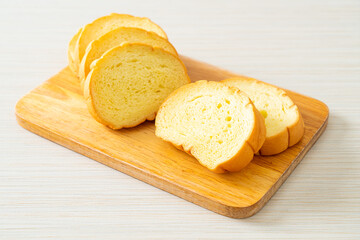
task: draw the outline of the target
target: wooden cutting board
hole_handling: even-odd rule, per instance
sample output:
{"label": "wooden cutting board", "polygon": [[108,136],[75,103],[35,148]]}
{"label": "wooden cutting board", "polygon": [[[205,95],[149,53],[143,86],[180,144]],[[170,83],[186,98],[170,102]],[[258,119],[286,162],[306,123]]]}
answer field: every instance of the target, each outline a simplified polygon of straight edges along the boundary
{"label": "wooden cutting board", "polygon": [[[114,131],[96,122],[89,114],[83,99],[78,80],[67,67],[22,98],[16,105],[16,114],[19,124],[25,128],[39,135],[113,168],[175,195],[215,212],[233,218],[243,218],[251,216],[260,210],[292,172],[326,127],[329,111],[325,104],[315,99],[286,90],[292,99],[299,107],[305,122],[305,134],[300,143],[280,154],[268,157],[256,156],[252,162],[244,169],[238,173],[218,174],[211,172],[199,164],[197,160],[158,138],[154,134],[154,122],[146,122],[134,128]],[[216,81],[237,75],[210,65],[196,61],[186,57],[182,57],[192,81],[203,79]]]}

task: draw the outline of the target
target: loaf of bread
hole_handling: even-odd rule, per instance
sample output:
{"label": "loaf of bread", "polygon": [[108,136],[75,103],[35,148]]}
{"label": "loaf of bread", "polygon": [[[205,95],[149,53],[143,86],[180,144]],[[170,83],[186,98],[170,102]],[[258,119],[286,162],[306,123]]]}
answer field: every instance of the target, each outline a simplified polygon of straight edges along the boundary
{"label": "loaf of bread", "polygon": [[194,83],[188,84],[174,91],[161,106],[157,115],[155,123],[156,129],[155,134],[162,139],[171,143],[180,149],[192,155],[203,165],[212,171],[219,173],[239,171],[247,165],[253,158],[254,153],[258,152],[265,139],[266,132],[264,120],[251,101],[246,95],[238,89],[230,87],[222,83],[203,80]]}
{"label": "loaf of bread", "polygon": [[265,118],[266,132],[266,138],[264,143],[259,152],[262,155],[273,155],[281,152],[300,141],[304,133],[304,124],[303,119],[298,108],[286,93],[285,91],[269,84],[261,82],[253,78],[241,77],[235,77],[237,78],[224,79],[222,82],[229,86],[236,87],[247,94],[253,102],[256,107]]}
{"label": "loaf of bread", "polygon": [[147,18],[142,18],[124,14],[120,14],[112,13],[112,14],[97,19],[91,23],[84,26],[77,40],[74,53],[74,61],[76,69],[75,70],[76,74],[78,74],[79,65],[85,53],[87,47],[90,42],[97,39],[108,32],[115,29],[119,27],[132,27],[139,28],[156,33],[160,36],[167,39],[165,32],[157,25]]}
{"label": "loaf of bread", "polygon": [[89,71],[91,63],[103,55],[103,53],[112,48],[126,42],[131,43],[142,43],[147,44],[154,47],[158,47],[163,49],[177,56],[178,55],[174,47],[167,40],[152,32],[137,28],[121,27],[108,32],[96,40],[92,41],[89,45],[83,58],[82,59],[79,70],[79,75],[82,87],[83,87],[83,83]]}
{"label": "loaf of bread", "polygon": [[138,43],[127,43],[113,48],[103,54],[102,57],[92,63],[91,70],[86,79],[84,86],[84,96],[90,112],[97,121],[104,124],[113,129],[119,129],[129,127],[133,127],[147,120],[153,120],[161,104],[170,93],[181,86],[190,82],[185,66],[178,57],[160,48]]}
{"label": "loaf of bread", "polygon": [[82,31],[82,28],[80,28],[77,33],[73,36],[69,43],[68,50],[68,58],[69,66],[72,72],[74,73],[76,72],[77,66],[75,65],[75,61],[74,57],[75,53],[75,49],[77,41]]}

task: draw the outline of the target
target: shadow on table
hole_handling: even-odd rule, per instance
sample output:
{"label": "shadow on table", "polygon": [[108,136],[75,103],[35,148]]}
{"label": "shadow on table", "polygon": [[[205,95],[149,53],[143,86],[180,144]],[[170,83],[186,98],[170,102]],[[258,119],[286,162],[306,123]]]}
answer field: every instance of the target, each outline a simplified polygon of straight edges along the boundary
{"label": "shadow on table", "polygon": [[[317,221],[329,221],[328,216],[333,216],[337,213],[337,219],[341,215],[345,208],[351,208],[355,201],[345,201],[351,199],[350,193],[354,197],[353,189],[357,183],[353,181],[351,176],[356,174],[356,161],[355,150],[351,151],[349,144],[350,136],[352,129],[342,116],[336,113],[330,115],[327,128],[317,142],[307,154],[302,161],[270,201],[258,213],[251,217],[246,219],[241,219],[238,221],[246,221],[257,225],[261,223],[265,229],[268,226],[296,223],[297,218],[317,219]],[[308,224],[314,224],[310,220]]]}

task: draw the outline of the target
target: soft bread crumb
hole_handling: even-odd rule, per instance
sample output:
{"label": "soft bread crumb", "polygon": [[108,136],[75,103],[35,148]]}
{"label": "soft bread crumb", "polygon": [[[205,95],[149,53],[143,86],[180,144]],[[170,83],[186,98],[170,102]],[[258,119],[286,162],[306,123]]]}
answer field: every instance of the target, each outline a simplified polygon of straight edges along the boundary
{"label": "soft bread crumb", "polygon": [[186,85],[173,92],[161,106],[155,121],[156,129],[155,134],[166,141],[173,143],[176,147],[189,153],[199,160],[200,163],[214,172],[239,171],[244,167],[252,160],[254,152],[258,151],[262,144],[265,138],[265,129],[264,120],[261,115],[257,111],[249,98],[237,89],[228,87],[224,84],[215,82],[209,82],[204,80],[198,82]]}
{"label": "soft bread crumb", "polygon": [[148,45],[135,43],[133,44],[125,44],[113,48],[108,51],[99,59],[93,63],[93,67],[85,82],[84,95],[91,113],[98,121],[114,129],[136,126],[146,120],[153,120],[160,105],[171,92],[183,85],[190,82],[184,65],[178,57],[160,48],[154,48]]}

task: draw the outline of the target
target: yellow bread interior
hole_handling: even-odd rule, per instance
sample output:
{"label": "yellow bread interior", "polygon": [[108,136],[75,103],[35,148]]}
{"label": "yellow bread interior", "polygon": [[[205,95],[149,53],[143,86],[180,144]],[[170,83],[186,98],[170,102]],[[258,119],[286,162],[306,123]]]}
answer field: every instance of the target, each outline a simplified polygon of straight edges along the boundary
{"label": "yellow bread interior", "polygon": [[90,42],[97,39],[108,32],[115,29],[119,27],[131,27],[140,28],[157,34],[162,37],[167,39],[166,33],[157,25],[147,18],[137,17],[129,15],[112,13],[112,14],[97,19],[91,23],[84,26],[82,31],[79,37],[76,45],[74,57],[75,63],[78,67],[85,53],[87,47]]}
{"label": "yellow bread interior", "polygon": [[222,83],[201,80],[197,82],[186,85],[173,92],[161,106],[155,121],[156,130],[155,134],[159,137],[194,156],[203,165],[212,171],[220,173],[228,171],[239,171],[251,161],[255,152],[259,150],[265,139],[265,127],[263,118],[246,95],[236,88],[231,88]]}
{"label": "yellow bread interior", "polygon": [[137,28],[121,27],[108,32],[96,40],[92,41],[89,45],[83,58],[82,58],[79,70],[79,76],[81,81],[82,87],[85,78],[89,72],[91,63],[95,60],[102,56],[104,52],[114,47],[122,44],[126,42],[131,43],[142,43],[147,44],[154,47],[158,47],[163,49],[175,55],[178,55],[174,47],[167,40],[152,32]]}
{"label": "yellow bread interior", "polygon": [[[260,151],[260,154],[265,155],[269,155],[276,154],[283,151],[300,140],[303,134],[304,130],[302,118],[298,108],[286,93],[285,91],[269,84],[264,83],[252,78],[242,77],[237,77],[223,80],[222,82],[229,86],[236,87],[248,95],[265,119],[266,131],[266,139],[263,147]],[[291,139],[292,136],[295,139]]]}
{"label": "yellow bread interior", "polygon": [[133,44],[127,43],[120,46],[115,47],[104,53],[101,58],[93,62],[91,70],[86,79],[84,86],[84,96],[89,108],[91,114],[100,122],[114,129],[119,129],[125,127],[133,127],[147,120],[153,120],[159,107],[166,97],[173,91],[183,85],[190,82],[185,66],[178,57],[160,48],[152,47],[148,45],[136,43]]}

